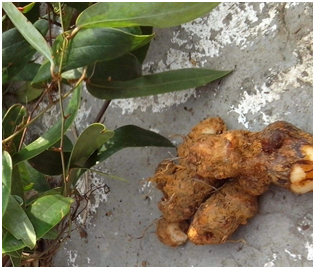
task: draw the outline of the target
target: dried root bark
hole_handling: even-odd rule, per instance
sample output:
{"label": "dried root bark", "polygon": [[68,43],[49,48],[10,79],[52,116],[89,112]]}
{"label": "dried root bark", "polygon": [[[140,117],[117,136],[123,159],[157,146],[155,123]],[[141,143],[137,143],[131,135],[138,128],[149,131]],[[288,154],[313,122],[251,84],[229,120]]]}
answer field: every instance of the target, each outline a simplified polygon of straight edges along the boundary
{"label": "dried root bark", "polygon": [[237,228],[241,224],[246,224],[247,220],[256,214],[258,208],[257,197],[265,192],[271,183],[288,189],[295,193],[302,194],[313,190],[313,142],[312,135],[308,134],[288,123],[279,121],[271,124],[260,132],[252,132],[240,130],[227,131],[224,122],[219,118],[209,118],[200,123],[184,138],[184,142],[178,147],[178,165],[171,161],[164,161],[158,167],[155,174],[150,180],[156,183],[157,188],[163,192],[164,198],[159,202],[158,206],[162,213],[162,218],[158,223],[157,234],[160,240],[167,245],[176,246],[182,244],[188,239],[195,244],[215,244],[224,243]]}

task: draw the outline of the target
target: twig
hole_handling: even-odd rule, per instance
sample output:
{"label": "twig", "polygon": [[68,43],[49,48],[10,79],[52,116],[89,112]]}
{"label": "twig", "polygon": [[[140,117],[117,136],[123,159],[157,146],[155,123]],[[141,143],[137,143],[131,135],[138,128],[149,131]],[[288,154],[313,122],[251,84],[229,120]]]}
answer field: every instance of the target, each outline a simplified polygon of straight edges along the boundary
{"label": "twig", "polygon": [[100,122],[102,117],[106,111],[108,107],[110,104],[111,100],[108,100],[104,101],[104,102],[99,112],[94,121],[94,123]]}

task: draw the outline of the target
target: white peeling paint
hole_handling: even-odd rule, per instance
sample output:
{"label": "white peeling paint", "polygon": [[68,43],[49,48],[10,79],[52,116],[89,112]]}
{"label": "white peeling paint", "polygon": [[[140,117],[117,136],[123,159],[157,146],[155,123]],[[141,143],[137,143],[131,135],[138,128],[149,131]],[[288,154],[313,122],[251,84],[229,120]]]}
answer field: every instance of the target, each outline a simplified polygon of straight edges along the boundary
{"label": "white peeling paint", "polygon": [[[180,47],[179,49],[171,48],[168,49],[166,59],[153,63],[146,63],[143,67],[145,75],[152,65],[156,73],[171,70],[193,67],[204,67],[207,61],[204,57],[219,57],[224,47],[228,45],[236,45],[242,50],[253,45],[253,41],[249,40],[249,37],[256,37],[275,32],[277,26],[271,24],[277,14],[276,8],[270,9],[267,18],[263,19],[259,24],[255,24],[258,20],[258,14],[251,4],[244,3],[242,8],[238,5],[234,3],[221,3],[218,7],[213,10],[209,15],[195,20],[191,22],[181,25],[180,30],[173,32],[173,36],[171,42]],[[196,97],[195,89],[190,89],[184,91],[165,94],[152,97],[148,97],[120,100],[113,100],[112,106],[122,108],[122,114],[132,114],[135,110],[140,109],[143,113],[150,108],[153,113],[166,111],[169,107],[185,103],[190,97]],[[189,61],[188,52],[183,52],[182,48],[193,49],[192,57],[196,62],[195,66]],[[181,30],[185,32],[186,40],[180,37]],[[262,12],[263,7],[270,4],[260,4],[260,12]],[[231,20],[224,20],[229,16]],[[216,37],[212,36],[216,30]]]}
{"label": "white peeling paint", "polygon": [[158,130],[159,129],[153,128],[148,129],[153,132],[157,133],[161,132]]}
{"label": "white peeling paint", "polygon": [[272,256],[272,259],[266,263],[265,262],[264,267],[274,267],[275,266],[275,262],[277,258],[277,254],[275,252]]}
{"label": "white peeling paint", "polygon": [[273,78],[273,82],[270,87],[267,87],[265,82],[259,87],[255,84],[255,94],[249,94],[241,88],[242,92],[238,106],[231,106],[231,112],[239,113],[238,122],[242,124],[247,128],[249,127],[249,123],[247,120],[246,114],[254,114],[259,113],[263,118],[263,123],[267,125],[274,121],[283,119],[277,114],[270,116],[265,115],[261,110],[268,104],[281,98],[281,93],[283,93],[289,88],[296,88],[297,90],[302,87],[302,83],[312,84],[313,74],[313,59],[312,54],[308,51],[307,47],[312,45],[313,36],[313,32],[312,32],[306,36],[299,42],[297,47],[293,53],[297,60],[297,64],[284,72],[277,73],[271,69],[269,70]]}
{"label": "white peeling paint", "polygon": [[305,246],[307,254],[306,259],[310,261],[313,261],[313,243],[311,243],[307,241],[305,244]]}
{"label": "white peeling paint", "polygon": [[[85,221],[81,215],[78,216],[77,221],[82,225],[84,221],[86,226],[91,224],[90,222],[94,214],[96,213],[97,209],[101,204],[102,203],[107,201],[108,197],[108,192],[107,194],[104,187],[106,180],[105,182],[105,177],[103,177],[93,172],[87,172],[88,178],[88,184],[86,187],[85,179],[85,175],[83,175],[78,183],[77,188],[81,195],[88,194],[92,189],[93,191],[89,200],[88,198],[88,205],[87,207],[89,210]],[[111,174],[106,171],[101,171],[108,174]],[[91,197],[93,197],[93,203],[91,203]]]}
{"label": "white peeling paint", "polygon": [[313,213],[311,210],[310,212],[306,212],[306,213],[303,217],[298,220],[297,225],[296,227],[299,233],[304,237],[305,241],[304,246],[306,251],[305,255],[303,255],[307,260],[312,261],[313,259]]}
{"label": "white peeling paint", "polygon": [[[258,25],[251,25],[258,21],[257,12],[250,3],[245,3],[242,8],[234,3],[222,3],[217,8],[212,11],[208,17],[199,18],[193,22],[183,24],[181,27],[185,29],[191,40],[196,34],[200,40],[194,43],[195,49],[204,56],[215,57],[221,56],[221,49],[228,45],[235,44],[242,50],[253,45],[253,42],[248,40],[249,37],[256,37],[259,35],[267,34],[276,30],[276,25],[271,25],[272,20],[273,20],[278,12],[274,8],[269,11],[269,17],[264,19]],[[180,40],[173,38],[173,43],[181,44]],[[211,35],[211,31],[217,31],[216,35],[213,39]],[[260,4],[260,13],[262,10],[263,6],[261,6],[266,4]],[[227,16],[231,19],[226,20]]]}
{"label": "white peeling paint", "polygon": [[289,250],[285,249],[284,251],[294,260],[292,261],[296,261],[301,260],[302,257],[301,254],[295,254],[290,252]]}
{"label": "white peeling paint", "polygon": [[75,263],[77,256],[78,256],[77,251],[78,250],[67,250],[68,256],[67,254],[68,260],[67,258],[68,264],[68,266],[74,267],[78,267],[77,266]]}
{"label": "white peeling paint", "polygon": [[90,114],[92,107],[87,108],[82,106],[81,107],[77,114],[74,122],[76,126],[79,133],[89,126],[90,124],[89,120],[88,120],[91,116]]}

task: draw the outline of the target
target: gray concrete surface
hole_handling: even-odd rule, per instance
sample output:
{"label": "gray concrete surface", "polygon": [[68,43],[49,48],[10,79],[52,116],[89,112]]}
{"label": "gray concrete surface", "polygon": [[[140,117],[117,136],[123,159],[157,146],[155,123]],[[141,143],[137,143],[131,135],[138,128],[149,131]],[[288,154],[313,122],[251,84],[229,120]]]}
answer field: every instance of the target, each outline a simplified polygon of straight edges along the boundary
{"label": "gray concrete surface", "polygon": [[[156,36],[151,45],[143,71],[147,73],[189,67],[201,67],[224,70],[236,69],[231,75],[210,85],[181,92],[152,97],[114,101],[106,113],[105,124],[110,130],[130,123],[156,131],[165,136],[176,134],[184,135],[201,120],[210,116],[219,116],[223,118],[230,129],[247,129],[256,132],[275,120],[285,120],[309,132],[313,133],[313,23],[313,3],[222,3],[209,15],[186,24],[170,29],[155,29]],[[90,211],[86,224],[87,238],[81,238],[78,231],[73,232],[71,238],[61,247],[54,260],[54,266],[313,266],[313,193],[299,196],[277,187],[271,187],[269,191],[260,197],[260,206],[258,215],[249,221],[248,225],[240,227],[234,235],[232,239],[244,239],[247,243],[228,243],[221,245],[196,246],[190,243],[177,248],[171,248],[161,244],[155,235],[154,220],[161,216],[156,206],[162,195],[143,179],[152,176],[158,163],[176,152],[167,148],[142,148],[123,150],[115,155],[100,167],[103,171],[129,179],[128,183],[90,174],[90,180],[94,186],[106,184],[110,187],[110,192],[106,194],[103,189],[96,190],[91,200]],[[79,132],[93,121],[102,103],[85,93],[84,102],[77,125]]]}

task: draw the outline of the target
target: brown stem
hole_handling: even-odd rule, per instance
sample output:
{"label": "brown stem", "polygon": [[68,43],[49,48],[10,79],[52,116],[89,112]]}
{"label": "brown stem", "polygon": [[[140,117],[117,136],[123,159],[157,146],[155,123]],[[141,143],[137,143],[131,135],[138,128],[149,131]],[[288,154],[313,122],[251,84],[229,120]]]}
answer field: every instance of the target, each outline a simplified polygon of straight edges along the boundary
{"label": "brown stem", "polygon": [[108,100],[104,101],[104,102],[99,112],[94,121],[94,123],[100,122],[102,117],[106,111],[111,101],[112,100]]}

